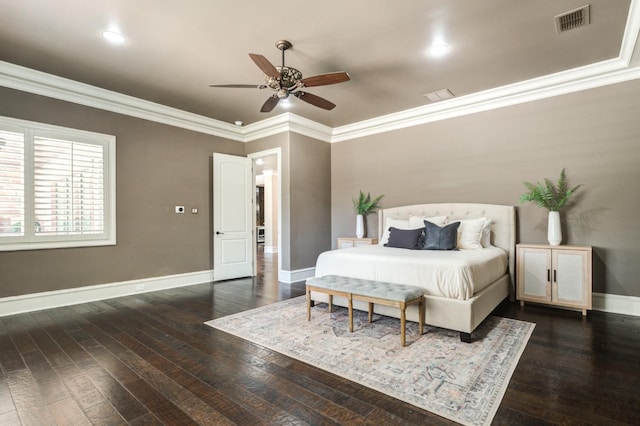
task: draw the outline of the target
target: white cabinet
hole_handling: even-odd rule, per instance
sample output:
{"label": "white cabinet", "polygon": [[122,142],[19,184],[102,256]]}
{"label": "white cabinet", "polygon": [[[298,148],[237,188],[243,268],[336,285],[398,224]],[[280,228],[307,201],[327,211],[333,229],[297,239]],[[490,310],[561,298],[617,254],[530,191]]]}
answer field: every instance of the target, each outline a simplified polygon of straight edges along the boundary
{"label": "white cabinet", "polygon": [[580,309],[583,315],[592,308],[592,246],[556,246],[533,244],[518,244],[516,248],[517,268],[517,297],[523,306],[526,301]]}
{"label": "white cabinet", "polygon": [[377,238],[367,238],[345,237],[337,237],[337,243],[336,248],[340,249],[360,246],[367,245],[374,245],[378,243]]}

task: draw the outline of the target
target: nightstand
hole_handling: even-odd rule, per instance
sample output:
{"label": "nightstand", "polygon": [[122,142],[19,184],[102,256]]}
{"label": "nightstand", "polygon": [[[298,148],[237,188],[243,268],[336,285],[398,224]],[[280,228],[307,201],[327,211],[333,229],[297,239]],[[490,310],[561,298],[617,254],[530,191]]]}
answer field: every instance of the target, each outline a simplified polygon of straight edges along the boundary
{"label": "nightstand", "polygon": [[586,316],[588,310],[592,309],[592,246],[579,246],[561,245],[555,246],[539,244],[516,244],[517,298],[523,307],[525,301],[578,309],[582,310],[582,315]]}
{"label": "nightstand", "polygon": [[378,238],[368,238],[346,237],[337,237],[337,243],[336,248],[338,249],[354,247],[361,246],[370,245],[374,245],[378,243]]}

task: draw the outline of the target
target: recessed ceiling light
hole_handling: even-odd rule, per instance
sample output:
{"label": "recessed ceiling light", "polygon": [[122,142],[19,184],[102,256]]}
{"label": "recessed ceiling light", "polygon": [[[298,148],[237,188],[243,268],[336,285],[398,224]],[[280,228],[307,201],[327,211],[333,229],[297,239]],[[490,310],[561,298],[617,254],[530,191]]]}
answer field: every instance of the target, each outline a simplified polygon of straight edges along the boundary
{"label": "recessed ceiling light", "polygon": [[120,33],[116,31],[110,30],[111,31],[106,31],[102,33],[103,37],[110,42],[117,44],[121,44],[125,42],[126,40],[124,36]]}
{"label": "recessed ceiling light", "polygon": [[438,57],[445,55],[450,51],[450,47],[448,44],[444,43],[435,43],[429,48],[428,52],[431,56]]}
{"label": "recessed ceiling light", "polygon": [[237,120],[233,123],[237,126],[243,126],[244,122],[243,124],[243,121],[239,120]]}

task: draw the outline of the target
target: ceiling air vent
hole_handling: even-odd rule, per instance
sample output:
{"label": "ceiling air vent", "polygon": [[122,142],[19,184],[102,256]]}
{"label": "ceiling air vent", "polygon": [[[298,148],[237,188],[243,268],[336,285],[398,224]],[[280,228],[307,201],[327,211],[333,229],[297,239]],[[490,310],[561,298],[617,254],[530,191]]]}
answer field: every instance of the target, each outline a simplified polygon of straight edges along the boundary
{"label": "ceiling air vent", "polygon": [[441,90],[425,94],[424,96],[428,98],[431,102],[436,102],[452,98],[454,97],[454,95],[450,90],[446,89]]}
{"label": "ceiling air vent", "polygon": [[555,16],[555,23],[557,34],[567,31],[590,24],[590,5],[586,5],[577,9]]}

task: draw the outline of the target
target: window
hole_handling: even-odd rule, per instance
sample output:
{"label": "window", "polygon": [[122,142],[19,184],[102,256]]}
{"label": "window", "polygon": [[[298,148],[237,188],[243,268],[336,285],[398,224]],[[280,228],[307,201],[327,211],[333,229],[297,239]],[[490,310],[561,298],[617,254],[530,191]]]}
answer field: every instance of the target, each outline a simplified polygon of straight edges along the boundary
{"label": "window", "polygon": [[107,135],[0,117],[0,251],[107,245],[115,245],[115,137]]}

